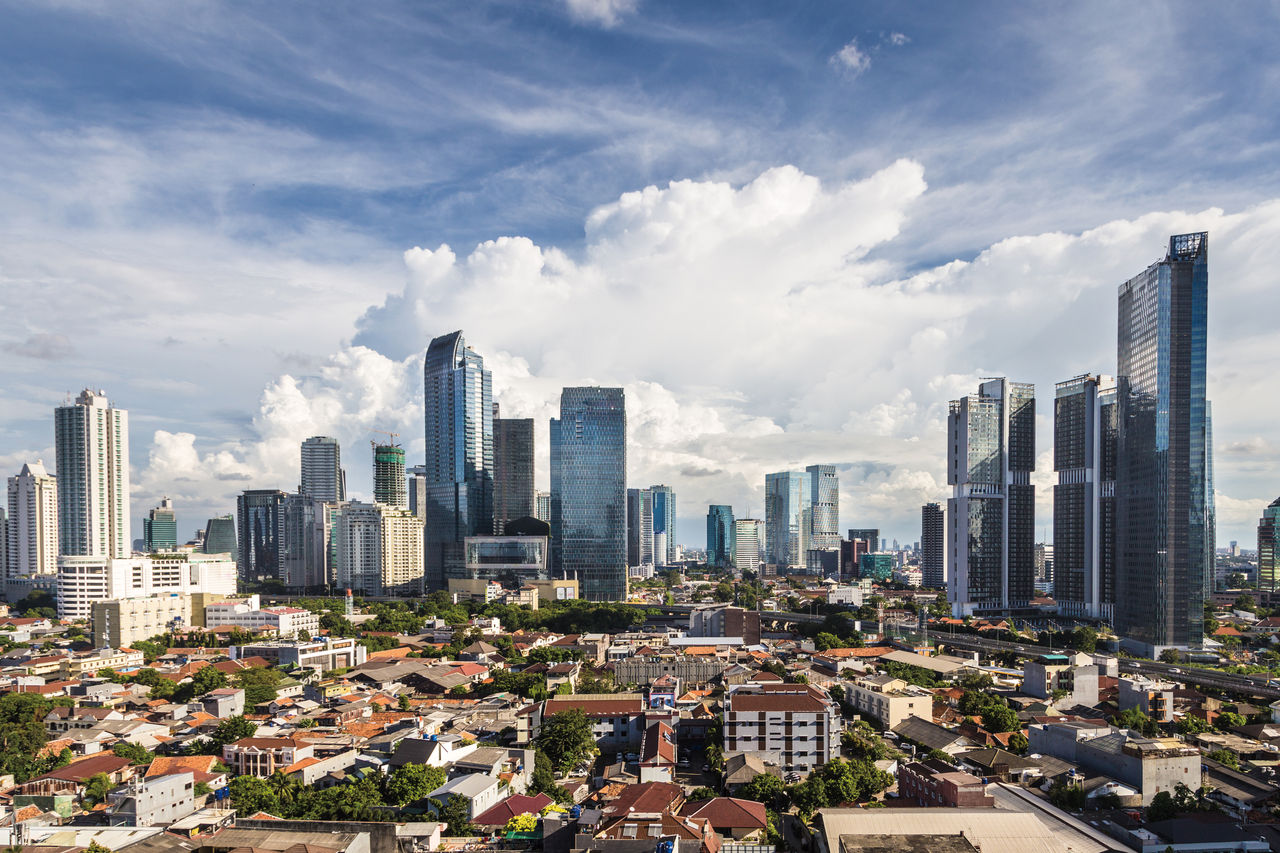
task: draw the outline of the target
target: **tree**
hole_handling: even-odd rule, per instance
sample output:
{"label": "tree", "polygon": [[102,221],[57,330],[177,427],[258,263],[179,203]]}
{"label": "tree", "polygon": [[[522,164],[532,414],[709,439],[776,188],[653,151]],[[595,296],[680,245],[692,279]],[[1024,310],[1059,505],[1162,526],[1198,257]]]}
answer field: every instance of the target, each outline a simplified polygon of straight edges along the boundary
{"label": "tree", "polygon": [[1159,731],[1159,726],[1151,717],[1136,708],[1130,708],[1123,711],[1111,719],[1112,724],[1120,728],[1132,729],[1138,731],[1145,736],[1155,736]]}
{"label": "tree", "polygon": [[1173,648],[1169,648],[1161,651],[1159,658],[1161,662],[1172,664],[1176,664],[1181,662],[1182,656],[1178,650]]}
{"label": "tree", "polygon": [[257,724],[240,716],[233,716],[222,721],[216,728],[211,741],[219,754],[222,746],[255,735],[257,730]]}
{"label": "tree", "polygon": [[1010,751],[1019,754],[1024,754],[1029,746],[1029,741],[1027,736],[1020,731],[1014,733],[1009,739],[1008,747]]}
{"label": "tree", "polygon": [[987,673],[971,669],[965,669],[962,673],[957,684],[964,690],[969,691],[979,691],[988,690],[992,688],[994,684],[992,677]]}
{"label": "tree", "polygon": [[100,844],[96,841],[91,841],[90,845],[86,849],[88,853],[113,853],[110,849]]}
{"label": "tree", "polygon": [[1021,727],[1015,711],[1004,705],[994,704],[983,710],[981,717],[983,727],[994,733],[1015,731]]}
{"label": "tree", "polygon": [[1247,722],[1244,716],[1238,713],[1231,711],[1224,711],[1219,713],[1215,721],[1215,727],[1221,730],[1228,730],[1238,728],[1244,726]]}
{"label": "tree", "polygon": [[445,835],[453,837],[464,836],[472,836],[477,834],[477,829],[470,821],[469,811],[470,803],[466,798],[459,795],[449,796],[448,802],[442,805],[436,800],[432,801],[439,819],[446,824]]}
{"label": "tree", "polygon": [[1058,781],[1051,786],[1049,793],[1049,799],[1052,804],[1061,809],[1071,811],[1079,811],[1084,808],[1086,797],[1082,788],[1078,785],[1068,783],[1064,781]]}
{"label": "tree", "polygon": [[246,817],[261,811],[276,814],[280,811],[280,804],[274,791],[266,779],[248,775],[242,775],[233,779],[229,785],[231,801],[238,814]]}
{"label": "tree", "polygon": [[1177,816],[1178,810],[1173,798],[1168,791],[1161,791],[1155,795],[1147,809],[1147,820],[1154,822],[1171,819]]}
{"label": "tree", "polygon": [[1212,729],[1207,722],[1197,717],[1192,716],[1188,714],[1180,718],[1176,725],[1176,729],[1180,734],[1187,735],[1192,735],[1206,732]]}
{"label": "tree", "polygon": [[142,765],[151,763],[154,759],[154,755],[139,744],[121,741],[113,745],[112,751],[116,756],[128,758],[133,765]]}
{"label": "tree", "polygon": [[689,793],[687,800],[695,802],[714,799],[720,795],[717,792],[707,787],[698,787]]}
{"label": "tree", "polygon": [[834,648],[840,648],[841,644],[840,639],[832,633],[823,631],[818,633],[814,638],[815,648],[818,652],[824,652]]}
{"label": "tree", "polygon": [[193,675],[190,682],[179,686],[174,695],[175,701],[186,702],[193,698],[203,696],[213,690],[228,687],[228,679],[225,673],[211,665],[202,668]]}
{"label": "tree", "polygon": [[536,749],[534,767],[527,793],[531,796],[541,793],[545,793],[559,803],[572,803],[572,798],[566,790],[557,784],[554,770],[548,756],[540,749]]}
{"label": "tree", "polygon": [[397,704],[400,711],[409,711],[412,706],[410,698],[408,694],[401,694],[398,698]]}
{"label": "tree", "polygon": [[276,670],[265,667],[254,667],[249,669],[240,671],[236,676],[238,686],[245,690],[245,701],[246,707],[253,707],[261,703],[273,701],[278,696],[278,684],[282,675]]}
{"label": "tree", "polygon": [[545,753],[557,771],[566,772],[583,758],[594,754],[597,750],[591,722],[580,709],[575,708],[557,713],[544,720],[538,738],[538,745]]}
{"label": "tree", "polygon": [[89,803],[94,804],[105,801],[108,793],[113,787],[111,780],[104,772],[91,775],[86,783],[84,793],[84,800]]}
{"label": "tree", "polygon": [[1227,749],[1218,749],[1208,753],[1207,757],[1234,770],[1239,770],[1239,763],[1238,756],[1233,752]]}
{"label": "tree", "polygon": [[400,806],[422,799],[445,783],[446,775],[442,768],[419,764],[405,764],[392,772],[386,779],[383,787],[385,800],[388,804]]}
{"label": "tree", "polygon": [[951,755],[940,749],[931,749],[926,756],[927,758],[943,762],[954,765],[956,763],[956,759]]}
{"label": "tree", "polygon": [[505,832],[510,833],[530,833],[537,829],[538,821],[538,817],[530,813],[524,813],[514,816],[509,819],[505,827]]}
{"label": "tree", "polygon": [[1228,576],[1227,581],[1228,588],[1233,589],[1238,589],[1247,585],[1247,578],[1245,574],[1241,572],[1233,572]]}
{"label": "tree", "polygon": [[763,773],[753,778],[739,789],[737,796],[740,798],[760,802],[776,810],[785,809],[787,798],[785,786],[780,778],[771,774]]}

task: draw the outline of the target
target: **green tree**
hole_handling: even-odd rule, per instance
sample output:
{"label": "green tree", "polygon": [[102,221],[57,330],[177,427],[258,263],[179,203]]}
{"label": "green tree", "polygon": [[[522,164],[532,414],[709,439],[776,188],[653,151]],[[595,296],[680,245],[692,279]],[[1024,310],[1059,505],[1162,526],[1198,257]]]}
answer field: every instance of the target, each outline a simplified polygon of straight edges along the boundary
{"label": "green tree", "polygon": [[1112,724],[1118,727],[1136,730],[1145,736],[1154,736],[1159,733],[1159,726],[1151,717],[1136,708],[1130,708],[1111,718]]}
{"label": "green tree", "polygon": [[536,749],[534,767],[527,793],[531,796],[541,793],[545,793],[559,803],[566,804],[572,804],[572,798],[566,790],[557,784],[555,772],[550,760],[541,749]]}
{"label": "green tree", "polygon": [[451,837],[468,836],[475,836],[479,831],[470,821],[469,815],[470,803],[465,797],[455,795],[448,798],[448,803],[440,804],[438,800],[433,800],[439,819],[447,825],[444,834]]}
{"label": "green tree", "polygon": [[281,810],[276,794],[266,779],[248,775],[242,775],[233,779],[229,785],[231,801],[238,814],[247,817],[258,812],[278,814]]}
{"label": "green tree", "polygon": [[768,807],[777,810],[786,809],[787,796],[786,789],[781,779],[771,774],[765,773],[756,776],[739,789],[737,797],[763,803]]}
{"label": "green tree", "polygon": [[257,724],[240,716],[232,716],[219,723],[214,732],[211,739],[206,739],[199,745],[205,754],[220,754],[222,746],[254,735],[257,730]]}
{"label": "green tree", "polygon": [[1059,780],[1052,785],[1048,794],[1050,802],[1058,808],[1068,811],[1078,811],[1083,810],[1086,800],[1085,791],[1078,785]]}
{"label": "green tree", "polygon": [[92,804],[100,803],[105,801],[108,793],[113,787],[111,780],[104,772],[91,775],[86,782],[83,798],[86,802]]}
{"label": "green tree", "polygon": [[92,839],[90,845],[86,849],[87,853],[112,853],[112,851],[108,848]]}
{"label": "green tree", "polygon": [[956,763],[956,759],[951,755],[940,749],[931,749],[926,757],[935,760],[954,765]]}
{"label": "green tree", "polygon": [[558,772],[566,772],[575,764],[584,758],[595,753],[597,749],[591,722],[580,709],[575,708],[557,713],[544,720],[538,738],[538,744]]}
{"label": "green tree", "polygon": [[1029,746],[1029,741],[1027,736],[1021,732],[1015,732],[1009,739],[1008,747],[1010,751],[1019,754],[1024,754]]}
{"label": "green tree", "polygon": [[190,681],[179,685],[174,692],[174,700],[180,703],[187,702],[194,698],[203,696],[213,690],[223,688],[228,685],[228,679],[225,673],[211,665],[202,668],[193,675]]}
{"label": "green tree", "polygon": [[411,709],[412,705],[410,698],[408,694],[401,694],[398,698],[397,705],[399,710],[404,711],[408,711]]}
{"label": "green tree", "polygon": [[1239,762],[1238,757],[1233,751],[1226,749],[1218,749],[1208,753],[1207,757],[1235,770],[1239,770]]}
{"label": "green tree", "polygon": [[1172,664],[1176,664],[1182,662],[1182,655],[1177,649],[1169,648],[1161,651],[1159,658],[1161,662]]}
{"label": "green tree", "polygon": [[267,780],[268,784],[282,808],[287,809],[296,799],[302,787],[301,783],[281,770],[275,770]]}
{"label": "green tree", "polygon": [[1178,810],[1173,798],[1169,791],[1161,791],[1155,795],[1147,809],[1147,820],[1154,822],[1171,819],[1177,816]]}
{"label": "green tree", "polygon": [[446,774],[442,768],[419,764],[404,764],[387,776],[383,787],[385,800],[388,804],[400,806],[422,799],[445,783]]}
{"label": "green tree", "polygon": [[818,652],[824,652],[834,648],[841,648],[841,643],[839,637],[829,632],[819,632],[814,638],[815,648]]}
{"label": "green tree", "polygon": [[150,764],[154,759],[154,755],[139,744],[121,741],[112,746],[112,751],[116,756],[128,758],[133,765],[139,765]]}
{"label": "green tree", "polygon": [[1224,711],[1219,713],[1215,720],[1215,727],[1221,730],[1228,730],[1238,728],[1244,726],[1247,722],[1244,716],[1238,713],[1231,711]]}
{"label": "green tree", "polygon": [[1202,719],[1187,714],[1180,718],[1176,724],[1176,729],[1180,734],[1187,735],[1192,735],[1207,732],[1211,730],[1211,726]]}
{"label": "green tree", "polygon": [[1020,723],[1015,712],[1010,708],[1004,705],[993,704],[982,711],[981,718],[983,727],[989,731],[997,733],[1014,731],[1020,728]]}
{"label": "green tree", "polygon": [[261,703],[273,701],[278,696],[278,684],[282,676],[277,670],[265,667],[255,667],[241,671],[236,674],[237,685],[245,690],[245,707],[254,707]]}

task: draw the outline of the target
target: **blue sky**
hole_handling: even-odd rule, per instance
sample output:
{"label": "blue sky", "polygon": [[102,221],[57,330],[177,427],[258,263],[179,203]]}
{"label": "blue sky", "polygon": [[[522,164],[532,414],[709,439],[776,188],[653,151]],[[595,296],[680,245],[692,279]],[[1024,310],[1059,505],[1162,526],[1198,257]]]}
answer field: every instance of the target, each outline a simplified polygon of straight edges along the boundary
{"label": "blue sky", "polygon": [[940,420],[946,401],[994,373],[1038,383],[1043,453],[1048,453],[1051,383],[1085,371],[1114,371],[1115,286],[1159,257],[1171,230],[1211,230],[1210,393],[1215,401],[1221,539],[1251,540],[1257,513],[1280,491],[1274,322],[1280,168],[1276,7],[1262,4],[663,3],[644,0],[461,4],[0,4],[0,155],[7,166],[0,192],[0,462],[14,471],[29,457],[52,457],[50,407],[85,385],[99,385],[131,413],[136,519],[163,494],[174,495],[184,536],[247,487],[295,486],[297,439],[322,431],[343,438],[353,488],[367,488],[370,429],[393,429],[422,445],[416,358],[432,335],[461,327],[494,368],[505,412],[546,420],[564,383],[626,384],[633,422],[632,482],[671,482],[681,496],[681,540],[700,544],[707,502],[760,512],[764,471],[823,461],[844,465],[842,522],[916,539],[921,501],[946,498]]}

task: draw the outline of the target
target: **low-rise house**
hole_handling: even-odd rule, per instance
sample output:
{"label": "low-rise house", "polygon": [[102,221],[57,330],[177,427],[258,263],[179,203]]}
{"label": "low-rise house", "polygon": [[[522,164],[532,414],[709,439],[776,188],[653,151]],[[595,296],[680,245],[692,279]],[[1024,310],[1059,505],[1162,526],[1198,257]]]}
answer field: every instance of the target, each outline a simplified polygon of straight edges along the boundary
{"label": "low-rise house", "polygon": [[649,724],[644,735],[639,762],[639,782],[672,782],[676,764],[676,739],[671,727],[662,721],[656,721]]}
{"label": "low-rise house", "polygon": [[237,775],[252,775],[264,778],[269,777],[277,770],[285,770],[304,758],[315,757],[311,743],[288,737],[249,737],[223,746],[223,762]]}
{"label": "low-rise house", "polygon": [[229,687],[216,689],[206,694],[201,700],[205,712],[215,717],[226,718],[243,714],[245,693],[243,689]]}
{"label": "low-rise house", "polygon": [[506,826],[510,819],[522,814],[540,815],[543,809],[555,802],[546,793],[540,793],[531,797],[517,794],[508,797],[489,809],[477,815],[471,822],[482,830],[492,831]]}
{"label": "low-rise house", "polygon": [[458,734],[432,735],[427,738],[405,738],[399,742],[389,761],[389,767],[395,769],[410,763],[441,767],[445,767],[455,763],[478,749],[475,740],[464,738]]}
{"label": "low-rise house", "polygon": [[950,730],[924,719],[917,717],[909,717],[891,730],[900,737],[918,745],[926,752],[936,749],[954,755],[972,748],[978,744],[956,731]]}
{"label": "low-rise house", "polygon": [[728,797],[720,797],[711,800],[686,803],[681,810],[681,815],[697,819],[705,819],[718,834],[735,839],[743,839],[763,831],[767,826],[767,816],[765,804],[759,802]]}
{"label": "low-rise house", "polygon": [[1127,675],[1119,678],[1118,704],[1121,711],[1134,708],[1162,723],[1171,722],[1173,718],[1174,696],[1177,685],[1172,682],[1153,679],[1140,675]]}
{"label": "low-rise house", "polygon": [[191,772],[183,772],[148,778],[136,778],[108,794],[108,820],[112,826],[164,826],[195,812],[194,778]]}
{"label": "low-rise house", "polygon": [[755,754],[747,753],[736,753],[726,758],[724,764],[724,780],[725,788],[731,792],[735,792],[744,785],[760,775],[772,775],[782,779],[782,770],[777,764],[768,762]]}
{"label": "low-rise house", "polygon": [[1147,738],[1110,727],[1101,728],[1083,723],[1050,723],[1033,725],[1028,728],[1029,753],[1049,754],[1078,765],[1092,772],[1116,779],[1140,791],[1143,805],[1147,806],[1158,792],[1172,793],[1179,783],[1195,790],[1201,782],[1201,756],[1199,751],[1174,737]]}
{"label": "low-rise house", "polygon": [[453,762],[448,769],[448,776],[453,777],[458,775],[473,774],[487,775],[498,779],[509,787],[514,793],[523,793],[532,781],[535,754],[533,750],[492,747],[477,747]]}
{"label": "low-rise house", "polygon": [[859,712],[880,722],[883,727],[893,729],[910,716],[928,720],[932,718],[933,696],[929,691],[889,675],[868,675],[844,683],[846,698]]}
{"label": "low-rise house", "polygon": [[132,779],[137,772],[130,760],[110,753],[100,753],[71,763],[46,773],[37,780],[56,780],[69,782],[82,786],[93,776],[100,773],[106,775],[111,782],[117,785]]}
{"label": "low-rise house", "polygon": [[469,774],[453,778],[427,795],[429,800],[436,800],[445,806],[453,797],[462,797],[468,801],[468,819],[472,819],[490,809],[506,796],[507,791],[496,777],[479,774]]}
{"label": "low-rise house", "polygon": [[994,806],[994,798],[986,793],[983,780],[936,758],[904,764],[898,771],[898,790],[900,797],[913,801],[922,806],[933,807],[971,808]]}
{"label": "low-rise house", "polygon": [[50,710],[43,720],[47,732],[52,735],[78,729],[90,729],[105,721],[122,721],[127,718],[123,712],[111,708],[83,707],[70,708],[58,706]]}

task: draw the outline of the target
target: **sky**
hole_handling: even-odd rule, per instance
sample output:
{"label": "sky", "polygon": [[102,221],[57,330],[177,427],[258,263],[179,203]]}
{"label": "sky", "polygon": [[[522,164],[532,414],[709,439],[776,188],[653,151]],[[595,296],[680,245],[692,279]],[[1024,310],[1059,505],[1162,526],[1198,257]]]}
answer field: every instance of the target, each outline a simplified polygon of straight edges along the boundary
{"label": "sky", "polygon": [[565,385],[621,385],[627,390],[629,486],[668,483],[678,492],[678,540],[701,547],[708,503],[731,503],[739,516],[762,516],[764,474],[824,462],[840,466],[842,528],[879,526],[889,539],[918,540],[921,503],[944,499],[946,403],[996,375],[1037,385],[1039,536],[1052,537],[1052,385],[1079,374],[1115,372],[1116,287],[1163,256],[1171,233],[1210,232],[1209,395],[1213,402],[1219,540],[1252,548],[1260,510],[1280,493],[1280,286],[1280,55],[1274,50],[1280,7],[1258,3],[681,2],[598,0],[423,3],[0,2],[0,471],[53,455],[53,408],[88,386],[130,411],[133,529],[164,494],[174,499],[183,540],[248,488],[297,488],[299,441],[315,433],[339,437],[353,495],[371,492],[369,441],[398,432],[412,464],[423,456],[421,357],[431,337],[458,329],[487,362],[504,416],[536,418],[539,484],[547,485],[547,425]]}

